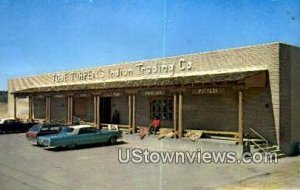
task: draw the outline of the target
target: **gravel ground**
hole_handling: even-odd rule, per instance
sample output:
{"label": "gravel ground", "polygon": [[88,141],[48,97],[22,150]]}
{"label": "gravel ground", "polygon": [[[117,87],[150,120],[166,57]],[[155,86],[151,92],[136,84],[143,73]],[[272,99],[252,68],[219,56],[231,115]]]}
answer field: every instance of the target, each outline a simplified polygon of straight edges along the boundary
{"label": "gravel ground", "polygon": [[[18,134],[8,134],[0,135],[0,190],[13,189],[20,189],[24,190],[31,189],[56,189],[120,189],[124,190],[139,189],[235,189],[295,189],[300,187],[300,157],[292,157],[280,159],[278,164],[192,164],[187,163],[183,164],[144,164],[135,164],[131,163],[125,164],[118,163],[118,148],[129,148],[142,147],[143,143],[137,138],[133,138],[125,135],[124,140],[128,143],[123,143],[113,146],[102,145],[82,147],[71,150],[64,149],[58,150],[45,150],[39,147],[30,145],[25,138],[23,133]],[[147,148],[160,151],[162,150],[157,146],[157,140],[149,138],[147,142]],[[171,143],[168,143],[168,148],[172,143],[175,151],[180,145],[180,141],[175,140]],[[163,139],[159,143],[163,145],[167,140]]]}

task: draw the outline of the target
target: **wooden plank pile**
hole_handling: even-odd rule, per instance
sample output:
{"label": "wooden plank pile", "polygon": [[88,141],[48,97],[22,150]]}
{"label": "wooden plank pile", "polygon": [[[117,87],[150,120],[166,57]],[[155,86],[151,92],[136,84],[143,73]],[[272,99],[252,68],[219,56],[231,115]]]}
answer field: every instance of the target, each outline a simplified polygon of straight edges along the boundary
{"label": "wooden plank pile", "polygon": [[176,137],[178,134],[177,132],[174,132],[174,130],[170,128],[161,128],[159,132],[158,138],[159,140],[165,137],[172,138]]}
{"label": "wooden plank pile", "polygon": [[191,141],[195,141],[195,140],[200,138],[203,134],[203,131],[197,130],[186,130],[186,133],[184,133],[184,137],[186,137],[190,139]]}

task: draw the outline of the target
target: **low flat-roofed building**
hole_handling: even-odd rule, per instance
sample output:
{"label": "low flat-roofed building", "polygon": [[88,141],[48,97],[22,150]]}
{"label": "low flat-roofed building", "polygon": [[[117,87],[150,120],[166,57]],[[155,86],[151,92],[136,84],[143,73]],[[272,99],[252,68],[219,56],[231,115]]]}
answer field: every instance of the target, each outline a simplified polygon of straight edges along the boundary
{"label": "low flat-roofed building", "polygon": [[181,138],[186,130],[198,130],[234,134],[240,145],[245,137],[259,135],[272,144],[278,145],[285,154],[294,154],[295,143],[300,142],[300,100],[300,82],[299,78],[300,68],[300,48],[280,43],[271,43],[253,46],[178,56],[89,68],[12,79],[8,80],[9,100],[9,113],[15,117],[24,117],[30,120],[37,119],[43,119],[47,122],[55,122],[72,123],[74,115],[87,122],[94,123],[97,127],[111,123],[112,112],[116,109],[119,113],[120,125],[128,127],[134,133],[138,127],[147,126],[156,115],[161,119],[161,127],[174,129]]}

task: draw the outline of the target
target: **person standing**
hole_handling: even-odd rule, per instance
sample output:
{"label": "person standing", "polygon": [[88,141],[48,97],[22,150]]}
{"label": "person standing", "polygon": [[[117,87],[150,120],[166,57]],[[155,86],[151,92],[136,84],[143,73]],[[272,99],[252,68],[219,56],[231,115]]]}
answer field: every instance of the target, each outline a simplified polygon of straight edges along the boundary
{"label": "person standing", "polygon": [[112,124],[120,124],[120,116],[119,112],[115,109],[114,109],[112,117]]}
{"label": "person standing", "polygon": [[155,136],[156,135],[160,128],[161,121],[160,120],[158,116],[155,116],[155,117],[152,121],[149,127],[149,132],[151,135],[154,131]]}

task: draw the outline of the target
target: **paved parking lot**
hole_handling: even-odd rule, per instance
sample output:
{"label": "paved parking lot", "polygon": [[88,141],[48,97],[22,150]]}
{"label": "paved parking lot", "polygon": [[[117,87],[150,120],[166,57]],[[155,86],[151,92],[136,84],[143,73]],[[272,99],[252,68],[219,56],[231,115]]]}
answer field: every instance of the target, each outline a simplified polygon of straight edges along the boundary
{"label": "paved parking lot", "polygon": [[[83,189],[120,189],[124,190],[135,189],[225,189],[255,188],[262,187],[267,189],[280,188],[284,189],[289,188],[296,188],[300,187],[300,157],[284,158],[280,160],[278,164],[190,164],[120,164],[117,159],[118,148],[130,148],[143,146],[142,142],[135,138],[127,136],[124,139],[129,142],[112,146],[93,146],[77,148],[73,150],[63,150],[51,151],[30,145],[22,134],[8,134],[0,135],[0,190],[11,189]],[[160,150],[158,144],[162,145],[168,140],[162,140],[157,143],[156,139],[148,139],[147,148]],[[175,140],[171,143],[175,148],[180,146],[179,141]]]}

